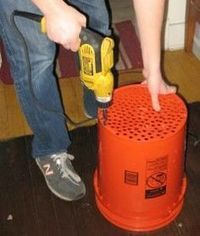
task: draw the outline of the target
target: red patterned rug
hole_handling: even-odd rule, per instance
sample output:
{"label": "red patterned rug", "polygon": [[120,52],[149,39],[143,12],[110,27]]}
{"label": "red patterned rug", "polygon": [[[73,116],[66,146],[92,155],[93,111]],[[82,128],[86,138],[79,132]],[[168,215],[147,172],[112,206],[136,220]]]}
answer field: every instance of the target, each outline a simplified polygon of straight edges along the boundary
{"label": "red patterned rug", "polygon": [[[118,35],[119,39],[119,57],[117,62],[115,66],[116,70],[120,71],[124,71],[136,69],[142,69],[142,61],[140,45],[135,29],[131,21],[127,21],[119,22],[114,25],[114,32]],[[58,55],[57,60],[57,65],[56,70],[59,78],[65,78],[78,76],[79,72],[76,64],[75,53],[65,49],[61,46],[60,46]],[[12,79],[10,73],[9,64],[7,61],[3,47],[0,42],[0,49],[2,56],[2,66],[0,69],[0,79],[6,84],[12,84]]]}

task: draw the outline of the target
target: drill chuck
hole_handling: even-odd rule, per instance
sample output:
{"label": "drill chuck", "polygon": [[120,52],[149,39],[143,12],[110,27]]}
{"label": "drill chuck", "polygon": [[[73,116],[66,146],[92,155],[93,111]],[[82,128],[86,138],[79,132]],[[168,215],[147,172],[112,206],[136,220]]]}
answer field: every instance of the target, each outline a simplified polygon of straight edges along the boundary
{"label": "drill chuck", "polygon": [[101,102],[97,100],[97,104],[99,108],[104,109],[108,108],[111,104],[111,100],[107,102]]}

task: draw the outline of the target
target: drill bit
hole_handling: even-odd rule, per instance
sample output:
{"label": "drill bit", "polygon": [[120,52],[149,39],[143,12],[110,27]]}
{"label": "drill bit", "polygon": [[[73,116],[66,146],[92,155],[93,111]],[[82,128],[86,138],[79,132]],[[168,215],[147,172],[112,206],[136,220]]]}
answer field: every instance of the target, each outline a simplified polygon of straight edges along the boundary
{"label": "drill bit", "polygon": [[102,113],[103,111],[103,124],[106,125],[107,119],[107,115],[108,117],[107,112],[107,108],[103,108]]}

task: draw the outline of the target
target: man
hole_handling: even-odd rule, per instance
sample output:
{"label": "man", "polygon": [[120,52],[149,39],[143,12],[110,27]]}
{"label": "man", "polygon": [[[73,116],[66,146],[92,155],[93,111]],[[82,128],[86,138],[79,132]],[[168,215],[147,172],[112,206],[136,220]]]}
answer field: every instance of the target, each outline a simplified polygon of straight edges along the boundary
{"label": "man", "polygon": [[[84,183],[74,169],[71,162],[74,157],[66,152],[71,142],[66,127],[63,112],[55,78],[53,74],[53,65],[55,53],[55,45],[53,41],[62,45],[67,49],[74,51],[78,50],[80,43],[79,35],[82,27],[88,26],[93,29],[105,35],[110,35],[108,12],[104,0],[94,0],[90,1],[74,0],[70,0],[67,5],[63,0],[0,0],[0,31],[11,67],[11,71],[19,100],[23,111],[34,135],[32,146],[32,154],[43,174],[49,188],[54,194],[62,199],[70,201],[82,198],[86,192]],[[152,99],[154,109],[159,111],[158,102],[158,94],[161,93],[171,92],[169,88],[163,81],[161,76],[158,80],[150,79],[149,66],[146,66],[144,72],[151,95],[153,94],[154,99]],[[15,10],[25,11],[44,15],[46,20],[47,35],[40,34],[39,25],[31,20],[15,16],[13,22],[12,13]],[[94,100],[94,94],[84,87],[84,99],[85,111],[89,117],[95,117],[97,109]],[[136,10],[142,16],[142,5],[146,4],[145,0],[135,0]],[[160,25],[156,32],[156,38],[155,47],[160,51]],[[145,43],[142,43],[144,60],[146,57],[145,66],[149,63],[151,58],[146,54]],[[157,6],[153,5],[158,8],[160,0],[147,1],[150,2],[156,2]],[[146,25],[139,24],[139,28],[145,30]],[[155,61],[160,62],[159,54],[155,56]],[[141,32],[141,41],[147,36]],[[26,41],[27,49],[24,45],[23,39]],[[150,42],[147,47],[152,47]],[[150,3],[147,4],[151,8]]]}
{"label": "man", "polygon": [[[11,71],[17,93],[22,109],[33,132],[34,136],[32,144],[32,154],[36,161],[44,176],[48,186],[53,193],[62,199],[70,201],[82,198],[86,192],[84,183],[74,169],[71,162],[74,157],[66,152],[71,142],[70,141],[63,114],[63,110],[60,99],[55,78],[53,74],[53,65],[55,54],[55,45],[53,41],[62,44],[66,48],[77,52],[80,42],[79,35],[81,28],[86,26],[86,17],[88,26],[106,35],[110,35],[108,14],[104,0],[83,1],[79,0],[73,1],[69,1],[70,5],[61,0],[0,0],[0,6],[1,10],[0,17],[0,31],[11,67]],[[41,34],[39,24],[30,20],[15,15],[13,23],[11,16],[14,10],[30,12],[44,15],[46,20],[47,35]],[[92,94],[86,90],[85,101],[85,110],[90,117],[96,115],[96,107],[90,109],[90,102]],[[23,41],[15,27],[14,22],[22,34],[28,49],[28,57]],[[31,72],[31,89],[30,86],[30,79],[29,72]],[[33,90],[36,100],[34,97],[31,90]],[[84,14],[80,13],[81,10]]]}

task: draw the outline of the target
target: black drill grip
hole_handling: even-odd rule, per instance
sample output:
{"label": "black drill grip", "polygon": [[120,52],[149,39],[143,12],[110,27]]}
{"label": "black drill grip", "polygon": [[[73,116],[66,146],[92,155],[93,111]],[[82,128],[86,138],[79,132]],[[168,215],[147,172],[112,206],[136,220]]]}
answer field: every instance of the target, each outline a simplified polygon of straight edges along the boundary
{"label": "black drill grip", "polygon": [[82,28],[80,35],[81,42],[82,44],[87,43],[96,49],[98,49],[102,42],[104,37],[97,33],[87,28]]}

